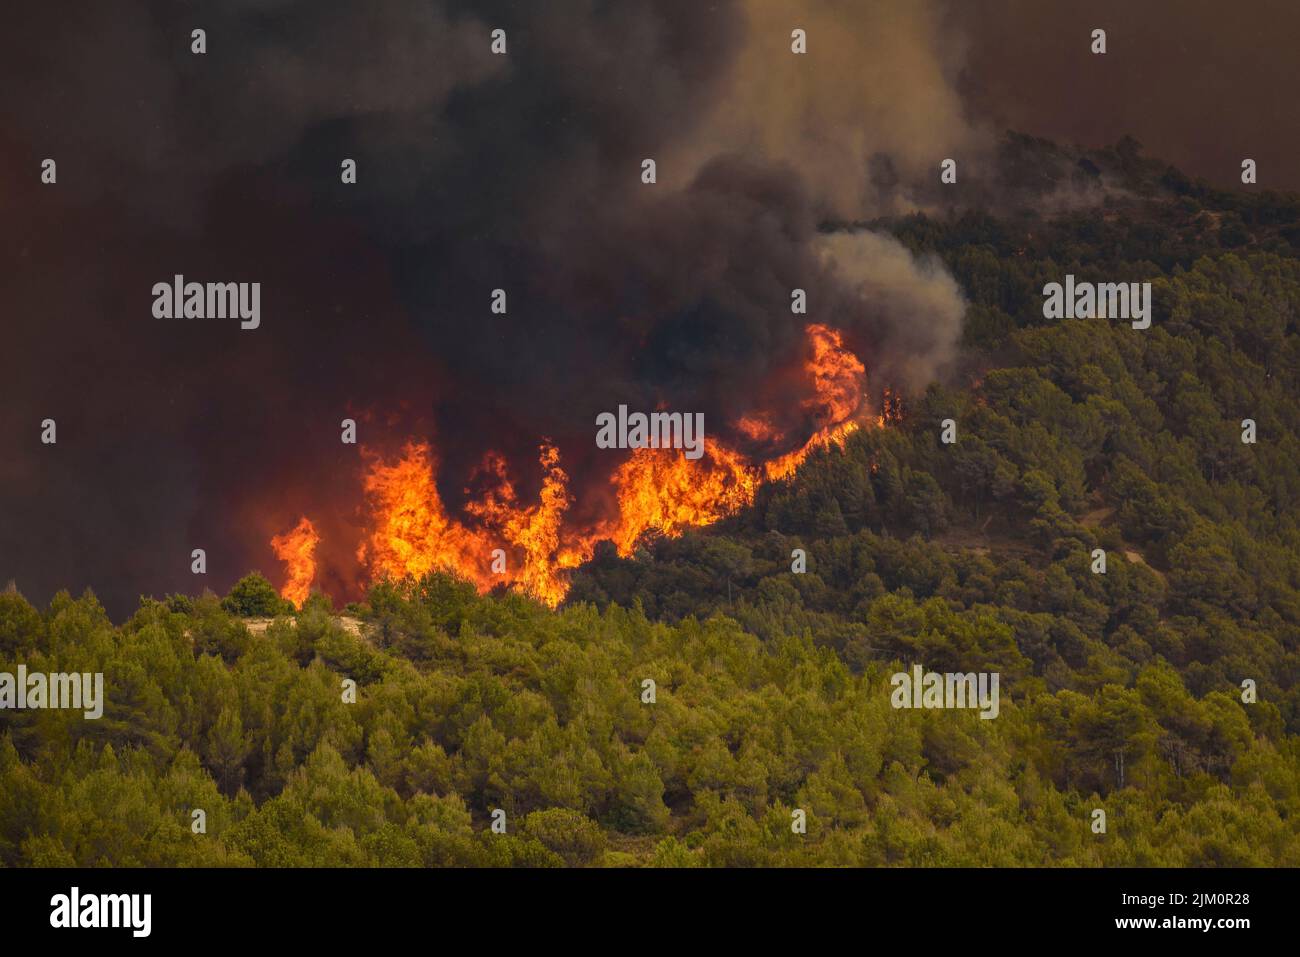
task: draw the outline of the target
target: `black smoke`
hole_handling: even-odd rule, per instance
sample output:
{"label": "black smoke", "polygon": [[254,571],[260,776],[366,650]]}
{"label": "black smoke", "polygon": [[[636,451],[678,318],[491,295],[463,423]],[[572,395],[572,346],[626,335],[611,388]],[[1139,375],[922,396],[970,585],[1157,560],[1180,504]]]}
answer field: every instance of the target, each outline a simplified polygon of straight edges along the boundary
{"label": "black smoke", "polygon": [[[610,469],[593,448],[595,416],[620,404],[702,411],[712,432],[768,400],[777,373],[802,359],[804,318],[790,315],[790,290],[807,289],[810,320],[841,327],[877,374],[912,387],[941,372],[958,333],[961,299],[950,279],[878,236],[828,242],[818,228],[828,207],[817,182],[774,151],[711,145],[754,22],[740,2],[360,3],[262,0],[205,5],[150,2],[14,9],[0,43],[0,97],[7,119],[0,141],[4,406],[0,406],[0,584],[10,577],[34,600],[90,585],[118,617],[141,595],[226,587],[252,566],[279,578],[267,541],[306,513],[321,527],[332,593],[355,592],[353,552],[362,522],[358,450],[339,442],[341,419],[357,418],[363,445],[392,452],[408,435],[434,438],[449,500],[488,447],[502,450],[521,472],[526,495],[539,440],[556,441],[578,489]],[[154,319],[149,289],[178,273],[195,280],[262,283],[262,327],[241,332],[237,321]],[[207,549],[208,577],[190,575],[190,550]],[[508,56],[490,54],[490,30],[507,30]],[[43,158],[57,159],[58,185],[39,183]],[[57,445],[39,443],[44,418],[57,420]],[[344,158],[357,161],[358,184],[339,182]],[[495,288],[508,293],[507,316],[488,309]],[[659,183],[642,183],[643,159],[657,159]],[[206,30],[207,54],[190,53],[194,28]]]}

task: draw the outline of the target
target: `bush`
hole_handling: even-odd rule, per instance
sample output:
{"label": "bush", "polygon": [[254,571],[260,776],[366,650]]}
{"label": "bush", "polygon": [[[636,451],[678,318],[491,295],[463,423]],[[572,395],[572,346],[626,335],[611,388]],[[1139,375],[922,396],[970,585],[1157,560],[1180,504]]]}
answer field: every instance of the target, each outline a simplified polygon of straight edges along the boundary
{"label": "bush", "polygon": [[524,830],[527,835],[536,839],[548,849],[560,855],[569,866],[587,866],[599,859],[605,851],[606,836],[598,825],[579,812],[565,808],[553,808],[529,813],[524,820]]}
{"label": "bush", "polygon": [[250,572],[236,583],[221,603],[223,609],[232,614],[247,617],[273,617],[294,612],[292,604],[281,598],[270,582],[257,572]]}

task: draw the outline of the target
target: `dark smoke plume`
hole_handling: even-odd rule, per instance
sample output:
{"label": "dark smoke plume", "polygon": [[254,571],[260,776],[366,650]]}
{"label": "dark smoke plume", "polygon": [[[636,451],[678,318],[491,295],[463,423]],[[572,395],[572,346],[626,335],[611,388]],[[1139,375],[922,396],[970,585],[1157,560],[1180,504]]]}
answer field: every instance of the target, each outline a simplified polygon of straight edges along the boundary
{"label": "dark smoke plume", "polygon": [[[591,448],[595,416],[620,404],[702,411],[714,432],[764,402],[776,374],[802,357],[804,318],[790,315],[790,289],[808,290],[810,320],[841,328],[880,383],[918,389],[945,370],[959,333],[963,302],[953,280],[883,236],[820,233],[827,216],[863,217],[894,210],[945,149],[983,147],[951,86],[956,59],[935,6],[876,4],[880,25],[857,39],[833,28],[843,3],[808,3],[804,21],[823,59],[790,54],[788,21],[762,2],[334,3],[262,0],[199,7],[165,2],[91,5],[77,16],[31,4],[11,14],[0,50],[6,125],[0,145],[4,329],[0,421],[0,575],[40,601],[57,588],[91,586],[118,616],[141,594],[196,590],[189,550],[207,548],[210,585],[220,591],[251,566],[278,573],[266,541],[307,513],[321,525],[328,592],[351,595],[361,504],[357,449],[339,444],[339,420],[356,417],[364,445],[392,450],[407,436],[432,436],[441,452],[448,500],[489,447],[527,471],[543,436],[558,443],[577,492],[609,474]],[[235,321],[154,319],[149,289],[178,273],[195,280],[262,283],[262,328],[245,333]],[[883,194],[870,175],[872,157],[888,157],[901,185]],[[846,82],[844,65],[875,61],[879,72]],[[42,158],[58,160],[58,185],[39,184]],[[507,29],[509,55],[492,56],[488,34]],[[489,314],[492,289],[507,290],[509,314]],[[43,418],[58,421],[58,445],[39,444]],[[358,184],[339,183],[342,159],[357,160]],[[208,54],[190,53],[190,30],[206,29]],[[641,161],[657,159],[659,183],[641,183]]]}

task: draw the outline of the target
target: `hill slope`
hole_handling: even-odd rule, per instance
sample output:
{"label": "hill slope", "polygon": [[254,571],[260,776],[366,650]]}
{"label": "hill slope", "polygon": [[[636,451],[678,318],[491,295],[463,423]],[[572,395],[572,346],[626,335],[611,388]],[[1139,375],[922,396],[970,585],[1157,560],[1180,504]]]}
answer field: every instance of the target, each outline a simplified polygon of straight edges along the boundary
{"label": "hill slope", "polygon": [[[568,603],[554,612],[516,595],[486,596],[445,577],[378,587],[341,623],[322,596],[252,632],[242,615],[275,615],[256,579],[241,583],[224,606],[214,597],[144,600],[132,619],[115,628],[93,596],[60,596],[40,611],[14,593],[0,595],[0,671],[103,671],[109,699],[98,722],[68,711],[6,711],[0,735],[0,864],[1143,865],[1300,865],[1300,260],[1300,205],[1294,197],[1222,195],[1137,159],[1130,148],[1092,167],[1128,179],[1101,207],[1048,218],[1017,212],[869,223],[943,259],[971,300],[962,370],[953,382],[911,399],[902,421],[813,456],[790,481],[767,486],[745,514],[621,559],[609,548],[578,572]],[[1041,288],[1068,272],[1085,281],[1152,281],[1156,321],[1145,332],[1108,320],[1044,321]],[[1000,714],[893,709],[890,675],[912,668],[1001,674]],[[938,442],[940,421],[957,421],[957,443]],[[1245,418],[1256,421],[1258,442],[1241,443]],[[793,550],[806,551],[807,573],[791,572]],[[193,810],[206,812],[206,833],[192,833]],[[1107,812],[1106,833],[1092,831],[1095,808]],[[806,834],[791,831],[795,809],[806,813]],[[505,834],[492,832],[493,811],[505,811]],[[1106,552],[1106,574],[1094,573],[1095,549]]]}

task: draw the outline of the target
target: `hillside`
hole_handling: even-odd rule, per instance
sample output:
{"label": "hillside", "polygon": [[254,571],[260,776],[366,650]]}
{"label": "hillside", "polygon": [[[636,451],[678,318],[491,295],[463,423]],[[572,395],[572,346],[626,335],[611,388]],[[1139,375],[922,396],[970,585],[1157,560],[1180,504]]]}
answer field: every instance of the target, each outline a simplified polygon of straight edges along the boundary
{"label": "hillside", "polygon": [[[949,382],[907,399],[902,418],[813,455],[791,479],[763,486],[753,506],[717,525],[645,544],[632,559],[600,546],[557,611],[515,594],[486,594],[446,576],[376,587],[341,619],[323,595],[288,614],[265,582],[246,578],[224,604],[214,596],[143,599],[132,618],[115,627],[92,594],[36,609],[17,593],[0,594],[0,670],[103,671],[110,691],[102,720],[60,711],[5,712],[0,738],[0,864],[368,865],[1300,865],[1300,203],[1295,196],[1222,194],[1122,149],[1089,162],[1110,190],[1099,206],[1045,217],[1015,209],[837,225],[889,231],[915,252],[941,258],[970,300],[961,361]],[[1112,320],[1044,320],[1041,287],[1069,272],[1084,281],[1152,281],[1155,321],[1144,332]],[[1002,704],[996,721],[968,711],[895,710],[889,676],[917,664],[940,672],[999,672]],[[958,441],[940,443],[940,422],[955,419]],[[1242,443],[1242,419],[1255,420],[1258,441]],[[791,832],[793,810],[806,812],[807,833]],[[793,550],[807,553],[806,573],[791,572]],[[191,832],[193,809],[205,811],[206,833]],[[1090,828],[1096,808],[1106,811],[1106,833]],[[1094,573],[1094,549],[1106,552],[1106,573]],[[344,679],[357,682],[356,703],[344,701]],[[505,834],[491,830],[495,809],[505,811]]]}

